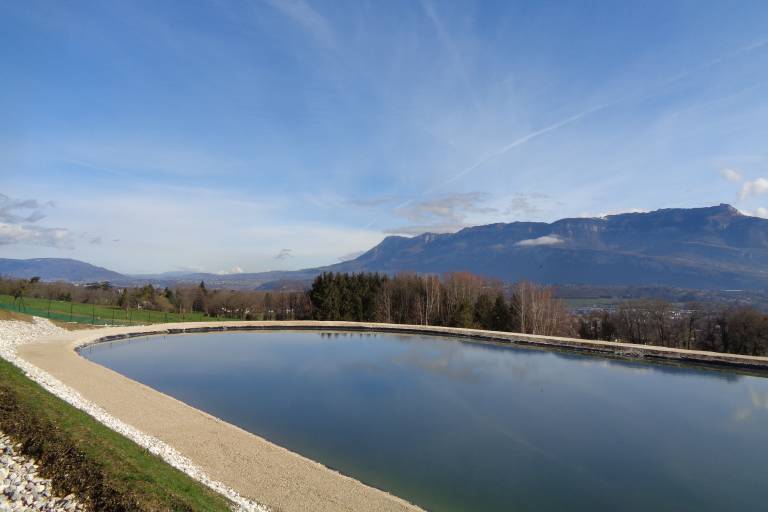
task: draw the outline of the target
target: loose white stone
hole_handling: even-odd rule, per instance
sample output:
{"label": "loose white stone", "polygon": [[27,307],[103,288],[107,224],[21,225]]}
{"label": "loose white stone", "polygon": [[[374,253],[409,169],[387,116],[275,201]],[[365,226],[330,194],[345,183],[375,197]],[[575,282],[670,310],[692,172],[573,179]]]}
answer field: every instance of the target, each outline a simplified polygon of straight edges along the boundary
{"label": "loose white stone", "polygon": [[[112,416],[96,405],[86,400],[78,393],[47,373],[17,356],[16,349],[21,344],[32,342],[38,338],[63,334],[65,331],[46,319],[35,317],[32,323],[15,321],[0,321],[0,356],[21,369],[27,377],[41,385],[45,389],[73,406],[85,412],[108,427],[130,439],[159,457],[172,466],[178,469],[217,492],[223,495],[235,504],[234,510],[245,512],[269,512],[268,508],[241,496],[234,490],[220,482],[213,480],[187,458],[165,443],[148,435]],[[74,508],[82,509],[82,504],[78,503]],[[8,453],[12,454],[16,451],[11,449]]]}

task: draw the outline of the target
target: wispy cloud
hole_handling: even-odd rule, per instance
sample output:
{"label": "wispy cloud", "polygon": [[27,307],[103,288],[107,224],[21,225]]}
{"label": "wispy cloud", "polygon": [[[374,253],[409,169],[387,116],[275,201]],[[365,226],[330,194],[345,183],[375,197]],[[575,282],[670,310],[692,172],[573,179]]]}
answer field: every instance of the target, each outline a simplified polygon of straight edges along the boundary
{"label": "wispy cloud", "polygon": [[421,5],[427,17],[433,25],[441,43],[446,49],[450,56],[455,68],[459,73],[464,86],[476,109],[480,107],[476,91],[472,84],[466,62],[440,17],[439,17],[430,0],[421,0]]}
{"label": "wispy cloud", "polygon": [[412,224],[388,229],[386,232],[392,234],[420,234],[426,232],[452,232],[467,226],[466,222],[468,215],[480,213],[493,213],[499,210],[487,205],[490,195],[485,193],[477,192],[470,192],[442,196],[436,198],[413,202],[399,206],[394,212],[398,216],[407,220]]}
{"label": "wispy cloud", "polygon": [[524,193],[515,193],[511,198],[509,204],[503,213],[506,215],[524,215],[529,216],[537,214],[543,211],[541,204],[544,201],[548,201],[549,197],[545,194],[533,192],[528,194]]}
{"label": "wispy cloud", "polygon": [[45,208],[54,206],[52,202],[42,202],[35,199],[13,199],[6,195],[0,193],[0,222],[13,223],[34,223],[46,217],[43,211]]}
{"label": "wispy cloud", "polygon": [[463,169],[439,184],[431,190],[445,186],[453,183],[495,159],[500,157],[514,149],[527,143],[537,138],[576,122],[584,118],[614,105],[619,102],[611,102],[583,111],[537,130],[531,132],[514,140],[508,144],[488,154],[481,158],[475,163]]}
{"label": "wispy cloud", "polygon": [[284,248],[279,251],[277,255],[275,255],[274,259],[281,260],[285,260],[292,257],[292,250],[288,248]]}
{"label": "wispy cloud", "polygon": [[725,168],[720,171],[721,176],[725,179],[731,182],[742,182],[743,176],[741,172],[735,169],[731,168]]}
{"label": "wispy cloud", "polygon": [[356,199],[351,199],[346,201],[345,203],[351,206],[364,207],[376,207],[391,203],[397,200],[394,196],[383,196],[379,197]]}
{"label": "wispy cloud", "polygon": [[659,81],[648,88],[648,92],[624,96],[582,111],[536,130],[530,132],[487,154],[474,163],[427,190],[425,193],[430,193],[453,183],[514,149],[524,145],[533,140],[606,110],[634,100],[647,100],[660,95],[671,85],[684,80],[707,69],[714,67],[736,58],[743,54],[768,46],[768,41],[760,41],[741,48],[735,51],[697,67]]}
{"label": "wispy cloud", "polygon": [[740,194],[740,199],[745,200],[754,197],[763,195],[768,193],[768,179],[760,177],[752,181],[747,181],[743,183]]}
{"label": "wispy cloud", "polygon": [[318,42],[327,47],[332,47],[336,46],[336,36],[330,25],[324,16],[303,0],[266,0],[269,4],[298,25],[308,34]]}

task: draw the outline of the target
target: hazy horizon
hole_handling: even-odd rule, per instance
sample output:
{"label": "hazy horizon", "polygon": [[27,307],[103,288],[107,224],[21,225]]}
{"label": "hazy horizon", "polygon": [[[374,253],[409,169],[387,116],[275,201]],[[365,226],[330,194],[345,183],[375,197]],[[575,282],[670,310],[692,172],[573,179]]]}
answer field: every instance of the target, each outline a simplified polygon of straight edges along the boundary
{"label": "hazy horizon", "polygon": [[390,234],[455,231],[469,225],[522,220],[551,221],[562,218],[728,203],[749,214],[768,218],[768,91],[768,3],[710,4],[677,1],[645,3],[409,2],[212,1],[195,2],[66,3],[32,1],[0,4],[0,49],[4,71],[0,89],[0,257],[12,258],[62,257],[78,259],[125,273],[153,273],[183,269],[216,272],[298,269],[330,264],[367,250]]}

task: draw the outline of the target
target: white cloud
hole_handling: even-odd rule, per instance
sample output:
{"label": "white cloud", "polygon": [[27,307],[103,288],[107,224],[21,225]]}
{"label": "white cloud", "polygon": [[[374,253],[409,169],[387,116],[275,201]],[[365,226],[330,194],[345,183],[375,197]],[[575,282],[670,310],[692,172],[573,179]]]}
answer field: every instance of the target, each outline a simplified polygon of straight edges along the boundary
{"label": "white cloud", "polygon": [[[208,272],[225,271],[231,273],[237,265],[247,272],[307,268],[335,263],[339,255],[374,246],[384,238],[379,230],[334,225],[327,218],[308,221],[295,218],[294,212],[298,211],[288,199],[275,195],[257,195],[226,191],[215,187],[129,185],[95,194],[86,189],[69,190],[56,197],[57,190],[34,184],[29,189],[58,200],[55,213],[57,224],[71,230],[76,252],[64,251],[64,243],[58,242],[57,247],[23,244],[0,246],[3,257],[24,258],[47,257],[72,257],[123,272],[139,274],[164,272],[182,265],[196,266],[196,270]],[[80,238],[81,232],[93,236],[102,234],[104,244],[88,244],[88,237]],[[285,247],[291,248],[292,258],[278,260],[274,257]],[[202,232],[206,233],[206,244],[198,243]],[[121,240],[120,244],[105,243],[115,239]],[[157,226],[157,219],[162,219],[162,226]],[[156,225],[157,229],[147,229],[151,225]]]}
{"label": "white cloud", "polygon": [[725,168],[720,171],[721,176],[725,179],[732,182],[742,182],[743,176],[741,172],[737,170],[730,168]]}
{"label": "white cloud", "polygon": [[542,246],[555,245],[564,243],[563,239],[556,235],[547,235],[532,239],[521,240],[514,245],[519,246],[530,247],[537,246]]}
{"label": "white cloud", "polygon": [[63,228],[52,228],[40,226],[35,223],[46,217],[42,209],[53,206],[53,202],[41,202],[35,199],[27,199],[23,200],[13,199],[0,193],[0,245],[11,245],[18,244],[65,248],[71,248],[73,244],[73,235],[70,230]]}
{"label": "white cloud", "polygon": [[72,233],[68,230],[64,228],[49,228],[33,225],[12,224],[0,222],[0,246],[4,245],[19,244],[34,245],[63,248],[70,248],[73,246]]}
{"label": "white cloud", "polygon": [[762,207],[758,207],[755,211],[754,215],[758,217],[764,218],[768,218],[768,208]]}
{"label": "white cloud", "polygon": [[768,193],[768,179],[760,177],[752,181],[747,181],[743,183],[740,195],[741,199],[744,200],[754,196],[759,196]]}

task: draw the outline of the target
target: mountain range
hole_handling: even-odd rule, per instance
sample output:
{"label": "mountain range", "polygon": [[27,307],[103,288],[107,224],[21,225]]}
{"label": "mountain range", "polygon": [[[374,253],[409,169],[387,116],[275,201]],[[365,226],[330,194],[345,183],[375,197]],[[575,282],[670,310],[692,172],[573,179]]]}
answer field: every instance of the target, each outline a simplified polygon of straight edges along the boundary
{"label": "mountain range", "polygon": [[46,280],[60,279],[74,282],[109,281],[121,285],[149,282],[161,285],[205,281],[208,286],[239,288],[285,288],[307,283],[322,271],[394,273],[408,271],[439,274],[456,271],[467,271],[508,282],[526,279],[549,284],[569,284],[655,286],[707,289],[768,289],[768,220],[744,215],[730,205],[722,204],[717,206],[687,209],[665,209],[644,213],[627,213],[595,218],[567,218],[550,223],[538,222],[501,223],[465,228],[455,233],[438,234],[428,233],[413,237],[389,236],[379,244],[355,259],[328,266],[294,271],[280,271],[223,275],[202,273],[129,276],[74,260],[62,259],[0,260],[0,275],[26,277],[37,275]]}

